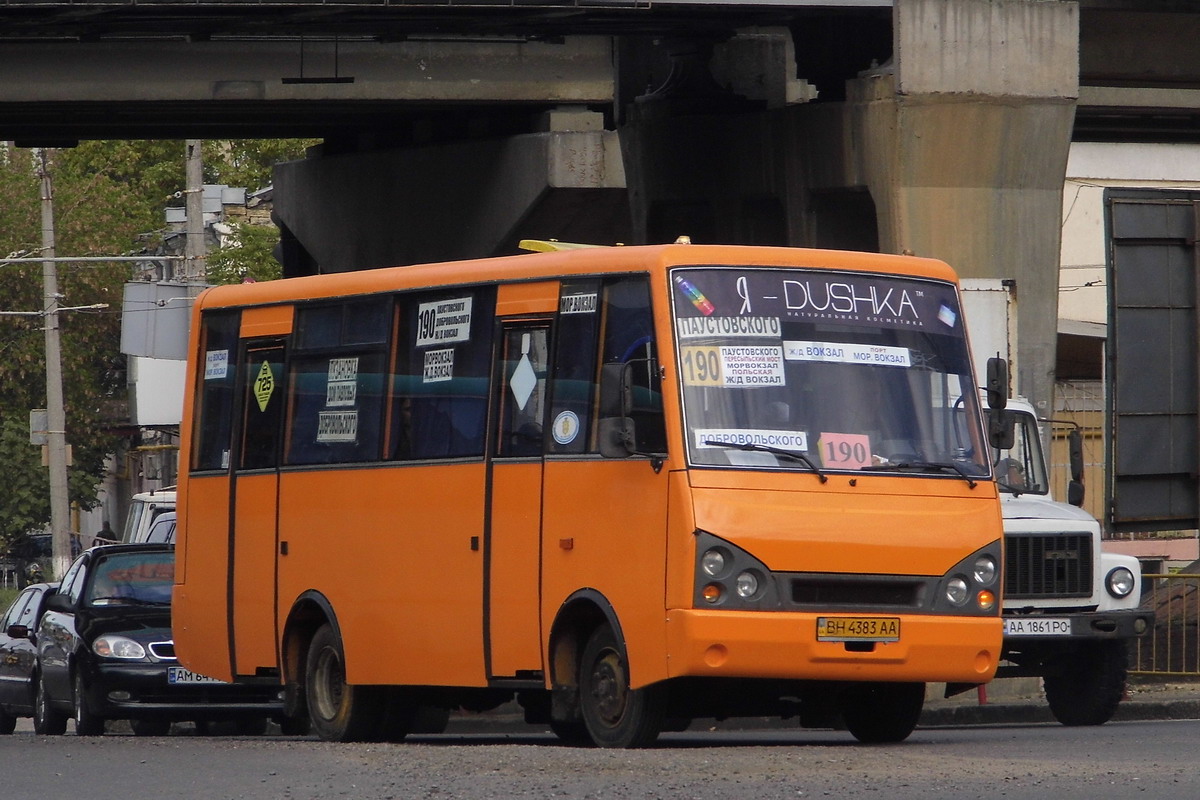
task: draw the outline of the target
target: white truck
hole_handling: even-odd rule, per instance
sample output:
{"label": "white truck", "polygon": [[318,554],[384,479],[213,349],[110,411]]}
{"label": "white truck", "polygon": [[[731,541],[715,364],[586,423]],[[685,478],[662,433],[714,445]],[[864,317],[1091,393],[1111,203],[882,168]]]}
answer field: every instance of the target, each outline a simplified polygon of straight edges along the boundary
{"label": "white truck", "polygon": [[[1100,523],[1079,507],[1083,500],[1083,462],[1081,438],[1077,427],[1068,434],[1071,470],[1067,504],[1052,497],[1039,421],[1031,404],[1015,394],[1015,367],[1013,393],[1003,410],[991,410],[1013,426],[1013,446],[993,452],[998,487],[1001,491],[1006,554],[1003,597],[1004,655],[996,677],[1041,677],[1048,705],[1055,718],[1064,725],[1100,725],[1112,718],[1124,693],[1128,660],[1128,642],[1146,633],[1153,626],[1153,612],[1138,608],[1141,597],[1141,569],[1136,558],[1103,551]],[[1016,365],[1015,298],[1010,281],[980,279],[962,281],[965,311],[975,363],[982,365],[997,355]]]}

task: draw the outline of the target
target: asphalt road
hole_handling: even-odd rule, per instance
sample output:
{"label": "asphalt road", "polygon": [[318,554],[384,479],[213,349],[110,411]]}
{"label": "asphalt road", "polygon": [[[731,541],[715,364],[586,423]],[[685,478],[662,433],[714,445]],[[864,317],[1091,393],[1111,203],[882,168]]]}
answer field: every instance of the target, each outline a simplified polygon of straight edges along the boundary
{"label": "asphalt road", "polygon": [[145,739],[117,733],[95,738],[33,736],[26,727],[0,741],[4,797],[109,800],[149,797],[189,800],[370,798],[379,800],[477,798],[694,798],[698,800],[747,798],[879,797],[891,800],[1052,797],[1056,800],[1200,796],[1200,772],[1194,765],[1200,720],[1116,722],[1097,728],[1066,728],[1051,724],[921,728],[900,746],[861,746],[843,731],[696,731],[664,735],[656,749],[619,751],[561,746],[552,736],[535,733],[483,733],[414,737],[404,744],[338,745],[312,739],[172,736]]}

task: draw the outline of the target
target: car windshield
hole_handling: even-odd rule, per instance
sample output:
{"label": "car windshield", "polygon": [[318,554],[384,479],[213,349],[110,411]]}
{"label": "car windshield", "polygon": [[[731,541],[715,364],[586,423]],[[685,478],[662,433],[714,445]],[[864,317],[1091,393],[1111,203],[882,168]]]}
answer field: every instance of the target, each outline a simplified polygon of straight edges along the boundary
{"label": "car windshield", "polygon": [[674,312],[690,461],[693,465],[804,470],[874,470],[970,477],[990,474],[977,399],[955,286],[948,282],[859,273],[814,270],[712,267],[676,269],[672,275]]}
{"label": "car windshield", "polygon": [[86,605],[96,607],[123,605],[139,605],[170,606],[174,576],[174,555],[170,552],[137,552],[116,554],[103,557],[93,566],[92,577],[84,599]]}

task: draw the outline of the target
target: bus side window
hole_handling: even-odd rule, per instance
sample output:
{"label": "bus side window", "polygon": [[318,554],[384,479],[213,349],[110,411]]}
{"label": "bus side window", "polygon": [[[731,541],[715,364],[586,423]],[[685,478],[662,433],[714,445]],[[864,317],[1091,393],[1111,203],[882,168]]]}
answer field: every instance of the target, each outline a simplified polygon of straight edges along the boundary
{"label": "bus side window", "polygon": [[291,360],[289,417],[285,464],[315,464],[377,461],[381,456],[381,430],[384,409],[386,346],[390,327],[392,302],[390,294],[299,308],[296,317],[295,354]]}
{"label": "bus side window", "polygon": [[598,339],[601,318],[600,299],[603,289],[599,279],[567,280],[563,282],[560,294],[559,313],[555,333],[555,351],[551,389],[551,412],[546,421],[552,428],[545,442],[550,454],[577,454],[596,451],[592,411],[596,398],[598,379]]}
{"label": "bus side window", "polygon": [[399,323],[391,395],[388,458],[398,460],[482,457],[485,451],[495,296],[495,287],[463,287],[450,291],[412,293],[398,297]]}
{"label": "bus side window", "polygon": [[230,466],[230,455],[240,312],[207,312],[202,319],[202,350],[205,360],[198,366],[196,378],[198,382],[193,424],[192,470],[227,470]]}
{"label": "bus side window", "polygon": [[619,279],[606,284],[604,294],[604,326],[602,364],[631,364],[633,410],[631,416],[635,423],[636,452],[666,452],[666,437],[662,403],[662,392],[649,289],[647,278],[639,276]]}

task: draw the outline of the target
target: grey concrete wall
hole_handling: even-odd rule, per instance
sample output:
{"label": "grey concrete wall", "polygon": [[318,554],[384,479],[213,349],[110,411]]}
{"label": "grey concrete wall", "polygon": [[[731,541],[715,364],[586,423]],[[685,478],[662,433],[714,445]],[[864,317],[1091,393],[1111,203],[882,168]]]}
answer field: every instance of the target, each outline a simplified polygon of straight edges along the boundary
{"label": "grey concrete wall", "polygon": [[[120,42],[72,42],[58,45],[7,43],[0,50],[0,102],[283,101],[342,101],[537,102],[610,102],[614,92],[611,38],[603,36],[572,36],[557,44],[533,42],[343,42],[336,45],[331,41],[283,42],[139,42],[135,48]],[[286,79],[328,79],[336,77],[354,79],[348,83],[292,82]]]}
{"label": "grey concrete wall", "polygon": [[[515,238],[563,238],[565,226],[578,223],[537,212],[545,202],[563,202],[566,216],[578,215],[576,199],[561,200],[559,192],[608,190],[602,202],[607,207],[615,198],[625,212],[624,175],[615,133],[600,131],[556,131],[487,141],[307,159],[275,167],[275,214],[325,272],[495,255]],[[537,216],[537,226],[521,232],[521,221]]]}
{"label": "grey concrete wall", "polygon": [[[801,162],[790,170],[795,180],[809,188],[866,186],[875,203],[880,249],[888,253],[906,251],[947,261],[964,277],[995,277],[1016,279],[1022,352],[1017,385],[1041,410],[1050,413],[1054,379],[1061,197],[1077,93],[1078,13],[1076,3],[1033,0],[897,0],[895,63],[849,83],[847,104],[839,108],[799,109],[792,113],[792,148]],[[812,235],[803,216],[795,222],[798,237]]]}

